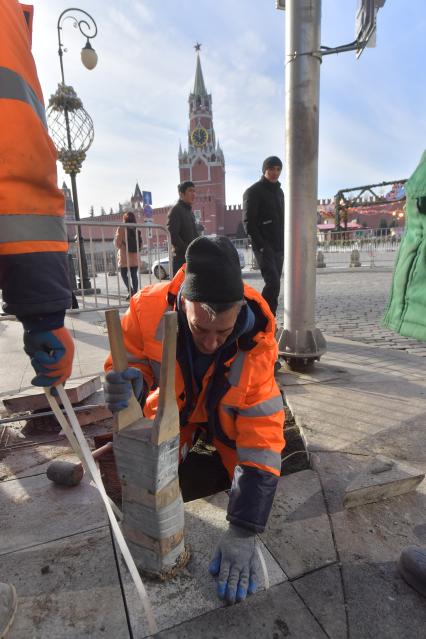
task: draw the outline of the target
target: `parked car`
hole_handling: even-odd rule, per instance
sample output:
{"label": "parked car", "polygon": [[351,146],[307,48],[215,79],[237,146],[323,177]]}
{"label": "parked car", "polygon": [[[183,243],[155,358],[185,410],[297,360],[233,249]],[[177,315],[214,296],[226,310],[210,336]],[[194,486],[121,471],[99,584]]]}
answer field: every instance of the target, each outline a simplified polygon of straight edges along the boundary
{"label": "parked car", "polygon": [[[160,259],[153,262],[151,270],[155,277],[160,280],[165,279],[170,277],[169,264],[169,260],[168,256]],[[238,254],[240,263],[240,268],[242,269],[246,267],[244,251],[240,249],[237,249]]]}
{"label": "parked car", "polygon": [[151,271],[157,279],[161,280],[165,279],[169,277],[169,258],[168,256],[155,261],[154,261],[151,268]]}

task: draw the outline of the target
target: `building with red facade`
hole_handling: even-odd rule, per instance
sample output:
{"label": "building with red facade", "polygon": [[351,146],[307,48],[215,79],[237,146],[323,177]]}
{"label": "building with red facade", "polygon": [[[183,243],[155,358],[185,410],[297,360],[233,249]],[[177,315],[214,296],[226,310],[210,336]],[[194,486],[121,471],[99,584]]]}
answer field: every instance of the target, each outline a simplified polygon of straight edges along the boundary
{"label": "building with red facade", "polygon": [[[241,204],[226,206],[225,171],[225,161],[223,151],[216,136],[213,121],[212,95],[207,91],[202,70],[200,56],[200,45],[196,45],[196,63],[194,84],[188,98],[188,112],[187,139],[183,149],[179,144],[178,159],[179,181],[193,180],[196,188],[196,196],[193,208],[197,221],[203,225],[205,234],[216,234],[234,237],[243,235],[242,221],[243,213]],[[379,204],[372,198],[366,198],[364,206],[355,209],[349,208],[348,222],[364,227],[374,228],[380,226],[384,219],[388,225],[403,225],[402,206],[405,200],[401,194],[401,201]],[[165,226],[168,212],[174,203],[162,207],[152,208],[145,205],[141,187],[137,184],[128,202],[135,211],[137,222]],[[334,200],[318,200],[318,223],[334,226]],[[117,212],[94,217],[92,221],[121,222],[124,205],[120,204]],[[73,216],[71,195],[64,182],[63,188],[67,205],[67,220],[71,220]],[[93,229],[93,237],[113,238],[114,229],[105,227],[105,229]],[[162,242],[166,241],[166,233],[160,233]],[[69,228],[69,232],[74,232],[74,227]]]}
{"label": "building with red facade", "polygon": [[216,136],[213,123],[212,96],[206,89],[202,71],[199,50],[199,45],[196,45],[197,57],[195,78],[193,91],[189,94],[189,119],[187,148],[179,148],[179,164],[180,182],[189,180],[194,182],[196,189],[196,197],[193,207],[196,218],[204,227],[206,234],[225,234],[225,209],[226,205],[225,186],[225,164],[224,155]]}

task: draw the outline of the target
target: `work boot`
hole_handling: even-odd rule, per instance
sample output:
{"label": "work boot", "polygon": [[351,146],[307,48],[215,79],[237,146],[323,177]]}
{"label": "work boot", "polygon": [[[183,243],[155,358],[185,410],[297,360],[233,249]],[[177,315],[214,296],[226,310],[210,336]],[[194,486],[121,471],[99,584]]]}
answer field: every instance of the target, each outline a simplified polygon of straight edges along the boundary
{"label": "work boot", "polygon": [[422,548],[411,546],[404,549],[401,554],[398,564],[398,568],[401,575],[408,584],[414,588],[417,592],[426,597],[426,548]]}
{"label": "work boot", "polygon": [[17,600],[16,591],[13,585],[0,582],[0,639],[4,639],[11,627],[14,619],[17,607]]}

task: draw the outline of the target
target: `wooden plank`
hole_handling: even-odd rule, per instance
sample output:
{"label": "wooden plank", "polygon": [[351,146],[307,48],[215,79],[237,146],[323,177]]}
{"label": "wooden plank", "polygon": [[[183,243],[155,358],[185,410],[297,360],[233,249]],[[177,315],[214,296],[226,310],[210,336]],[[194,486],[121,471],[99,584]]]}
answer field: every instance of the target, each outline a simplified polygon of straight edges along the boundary
{"label": "wooden plank", "polygon": [[177,312],[171,311],[164,314],[164,336],[159,388],[158,406],[154,422],[151,437],[152,444],[158,445],[178,435],[180,430],[179,421],[179,415],[176,401],[175,380],[176,354],[177,326]]}
{"label": "wooden plank", "polygon": [[[51,410],[43,390],[38,387],[32,387],[17,395],[6,396],[2,398],[3,403],[9,414],[46,409]],[[71,403],[75,404],[79,403],[94,393],[101,388],[101,381],[100,376],[91,376],[78,379],[69,380],[65,389]]]}
{"label": "wooden plank", "polygon": [[154,552],[159,556],[162,557],[166,555],[175,548],[183,540],[184,530],[181,530],[169,537],[160,539],[156,539],[131,526],[130,527],[125,521],[122,526],[126,540],[145,548]]}
{"label": "wooden plank", "polygon": [[[118,372],[122,372],[128,368],[127,354],[125,349],[119,313],[116,309],[106,310],[105,315],[114,370]],[[118,411],[114,416],[114,430],[117,431],[142,419],[143,415],[142,409],[138,401],[132,391],[127,408]]]}
{"label": "wooden plank", "polygon": [[122,491],[123,499],[129,502],[135,502],[151,508],[155,510],[162,508],[170,504],[178,498],[180,491],[179,480],[177,478],[155,493],[152,493],[148,490],[139,486],[136,486],[128,482],[122,487]]}

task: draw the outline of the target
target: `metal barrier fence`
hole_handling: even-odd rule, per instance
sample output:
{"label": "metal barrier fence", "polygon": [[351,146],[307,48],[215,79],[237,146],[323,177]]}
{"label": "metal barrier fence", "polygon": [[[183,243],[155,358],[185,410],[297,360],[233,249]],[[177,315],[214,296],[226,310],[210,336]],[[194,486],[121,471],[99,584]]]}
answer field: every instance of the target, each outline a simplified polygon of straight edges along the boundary
{"label": "metal barrier fence", "polygon": [[[336,232],[334,230],[318,232],[317,236],[317,263],[323,261],[323,265],[333,268],[341,268],[355,265],[359,266],[364,265],[372,267],[380,265],[392,266],[401,242],[403,232],[402,228],[397,227],[393,229],[386,228],[374,229],[367,229]],[[359,259],[355,260],[357,250]],[[319,252],[323,255],[318,259]]]}
{"label": "metal barrier fence", "polygon": [[[130,267],[126,267],[124,276],[120,271],[117,261],[117,249],[114,244],[114,237],[119,228],[123,228],[126,249],[128,254],[130,229],[136,229],[136,251],[140,257],[137,272],[138,289],[170,275],[172,261],[170,235],[165,227],[154,224],[128,224],[121,222],[102,222],[84,220],[79,222],[66,222],[69,238],[75,238],[69,245],[70,288],[73,292],[73,308],[68,313],[126,307],[128,303],[129,292],[124,283],[124,278],[131,284],[132,274]],[[380,266],[392,266],[401,242],[403,229],[367,229],[363,230],[334,232],[334,230],[317,232],[317,268],[343,268],[359,266],[375,267]],[[232,239],[239,253],[241,267],[247,271],[256,270],[258,266],[248,238]],[[90,278],[90,288],[84,288],[79,284]],[[11,316],[0,316],[0,320],[6,320]],[[84,254],[79,250],[80,246],[84,247]],[[87,270],[83,267],[87,261]]]}
{"label": "metal barrier fence", "polygon": [[[393,229],[383,228],[378,229],[365,229],[335,232],[334,230],[322,231],[317,232],[317,267],[344,268],[357,265],[373,267],[378,266],[392,266],[401,242],[403,228]],[[245,238],[232,240],[238,250],[244,254],[246,269],[255,270],[259,268],[249,240]],[[356,254],[352,255],[353,251],[358,251],[359,255],[355,260]]]}
{"label": "metal barrier fence", "polygon": [[[69,237],[75,236],[69,247],[70,286],[73,291],[73,308],[82,311],[102,310],[126,306],[132,289],[142,287],[151,282],[153,274],[158,280],[168,276],[172,265],[170,237],[168,230],[162,226],[154,224],[127,223],[121,222],[100,222],[83,220],[79,222],[66,222]],[[126,265],[120,267],[118,260],[118,248],[114,242],[120,229],[123,229],[123,253],[127,256],[131,253],[138,254],[137,265],[132,267],[126,258]],[[90,287],[82,285],[90,279]]]}
{"label": "metal barrier fence", "polygon": [[375,250],[390,251],[399,246],[402,234],[399,228],[397,230],[384,228],[378,229],[368,229],[353,231],[342,231],[337,232],[331,231],[319,232],[317,235],[317,247],[325,252],[336,252],[349,251],[355,249],[360,250],[373,247]]}

